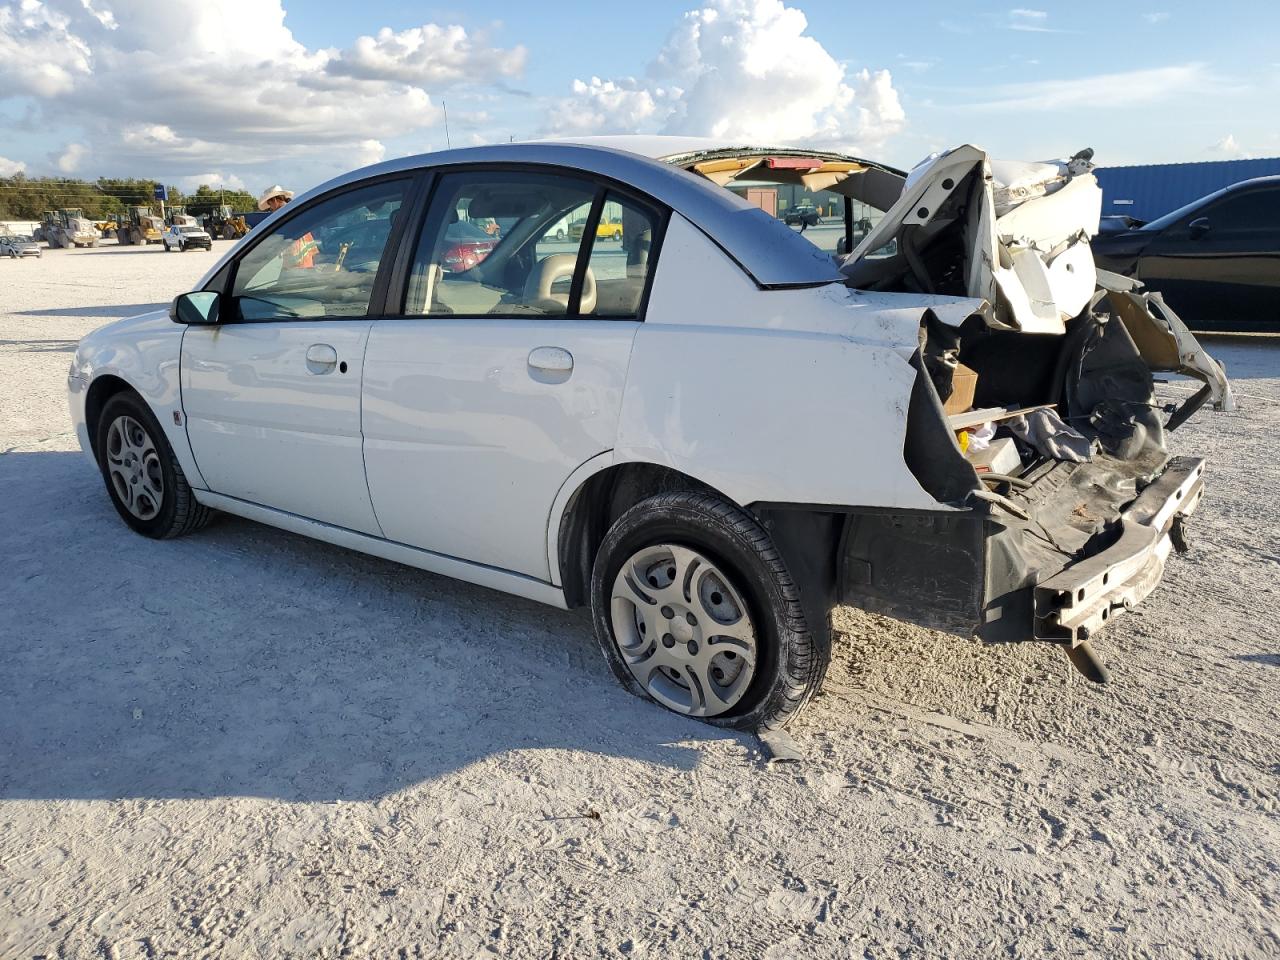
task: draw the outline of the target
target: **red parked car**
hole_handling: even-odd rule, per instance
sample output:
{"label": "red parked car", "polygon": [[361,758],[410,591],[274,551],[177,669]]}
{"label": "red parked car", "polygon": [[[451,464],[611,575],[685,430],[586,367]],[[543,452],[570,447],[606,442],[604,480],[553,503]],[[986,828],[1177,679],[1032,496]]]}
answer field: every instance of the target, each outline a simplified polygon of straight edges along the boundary
{"label": "red parked car", "polygon": [[479,265],[496,247],[500,237],[488,233],[469,221],[459,221],[448,226],[443,239],[447,245],[440,262],[444,273],[462,273]]}

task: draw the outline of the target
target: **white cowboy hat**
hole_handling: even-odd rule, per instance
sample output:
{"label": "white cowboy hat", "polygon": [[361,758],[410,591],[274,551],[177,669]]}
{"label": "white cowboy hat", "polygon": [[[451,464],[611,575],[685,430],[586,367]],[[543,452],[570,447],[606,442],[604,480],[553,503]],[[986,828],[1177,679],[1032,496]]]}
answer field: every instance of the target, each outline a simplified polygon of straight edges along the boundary
{"label": "white cowboy hat", "polygon": [[267,201],[275,197],[281,197],[287,201],[293,199],[294,193],[277,184],[269,188],[262,193],[258,201],[258,208],[263,211],[268,210]]}

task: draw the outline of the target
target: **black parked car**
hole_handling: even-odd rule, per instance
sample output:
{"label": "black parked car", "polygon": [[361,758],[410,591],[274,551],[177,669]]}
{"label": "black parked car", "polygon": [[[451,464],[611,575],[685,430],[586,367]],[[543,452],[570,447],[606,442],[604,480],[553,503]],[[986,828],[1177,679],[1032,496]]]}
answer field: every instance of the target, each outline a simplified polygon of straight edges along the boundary
{"label": "black parked car", "polygon": [[803,204],[798,204],[785,210],[783,217],[786,225],[816,226],[819,222],[820,218],[818,210],[811,205]]}
{"label": "black parked car", "polygon": [[1098,267],[1138,278],[1149,288],[1160,292],[1192,330],[1280,331],[1280,175],[1236,183],[1135,229],[1099,235],[1090,243]]}

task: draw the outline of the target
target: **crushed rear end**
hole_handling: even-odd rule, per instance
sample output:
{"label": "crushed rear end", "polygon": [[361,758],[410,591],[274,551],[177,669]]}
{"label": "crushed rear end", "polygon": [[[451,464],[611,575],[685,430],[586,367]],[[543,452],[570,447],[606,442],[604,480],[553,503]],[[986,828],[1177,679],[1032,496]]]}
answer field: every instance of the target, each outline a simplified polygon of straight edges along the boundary
{"label": "crushed rear end", "polygon": [[[917,480],[946,510],[905,513],[853,512],[846,519],[838,553],[837,596],[846,602],[914,623],[998,642],[1033,640],[1062,644],[1075,665],[1093,680],[1107,677],[1089,642],[1114,617],[1138,603],[1156,587],[1170,553],[1187,549],[1186,521],[1202,499],[1205,465],[1198,457],[1170,457],[1166,436],[1205,404],[1227,411],[1235,406],[1225,372],[1203,349],[1160,295],[1094,266],[1088,240],[1097,232],[1101,199],[1087,151],[1067,161],[1043,164],[1000,164],[975,147],[963,147],[932,160],[905,179],[898,201],[843,263],[847,283],[860,290],[971,298],[972,310],[927,311],[922,327],[903,455]],[[1155,399],[1155,372],[1184,374],[1202,385],[1179,404],[1164,406]]]}

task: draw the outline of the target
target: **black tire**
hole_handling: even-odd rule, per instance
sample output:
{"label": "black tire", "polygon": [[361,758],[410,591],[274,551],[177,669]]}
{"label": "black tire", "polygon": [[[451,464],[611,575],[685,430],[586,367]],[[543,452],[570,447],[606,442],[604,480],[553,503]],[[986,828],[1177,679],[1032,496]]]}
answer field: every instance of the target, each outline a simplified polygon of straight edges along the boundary
{"label": "black tire", "polygon": [[[212,510],[198,503],[159,423],[147,404],[132,392],[122,392],[111,397],[104,406],[96,428],[96,449],[99,466],[111,501],[125,523],[138,533],[154,539],[166,539],[185,535],[206,526],[213,514]],[[145,430],[155,451],[162,483],[162,503],[152,516],[140,517],[131,512],[117,490],[109,468],[109,436],[112,424],[120,417],[129,417]]]}
{"label": "black tire", "polygon": [[591,585],[592,616],[597,640],[613,673],[630,692],[645,699],[655,700],[627,666],[615,637],[611,612],[613,585],[624,563],[644,548],[666,543],[687,547],[705,556],[733,581],[732,587],[741,594],[756,627],[756,671],[742,697],[730,710],[715,716],[697,717],[715,726],[751,730],[779,727],[788,722],[819,689],[830,661],[829,631],[810,629],[801,604],[800,593],[768,534],[751,515],[712,493],[674,492],[655,495],[631,507],[610,528],[595,559]]}

